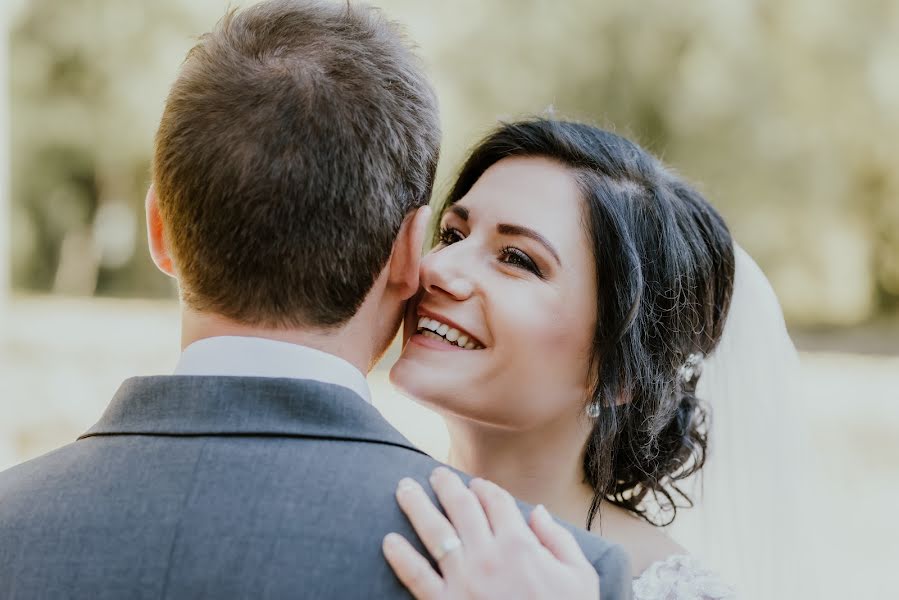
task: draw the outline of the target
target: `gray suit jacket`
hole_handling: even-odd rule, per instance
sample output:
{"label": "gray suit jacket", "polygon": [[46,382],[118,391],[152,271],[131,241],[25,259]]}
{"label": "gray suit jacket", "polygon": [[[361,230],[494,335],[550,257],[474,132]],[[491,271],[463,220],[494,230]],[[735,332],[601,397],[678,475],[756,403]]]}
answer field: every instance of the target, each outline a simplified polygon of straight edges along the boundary
{"label": "gray suit jacket", "polygon": [[[383,535],[393,530],[418,541],[393,498],[398,480],[409,475],[424,483],[438,462],[418,450],[383,419],[377,410],[344,387],[290,379],[164,376],[126,380],[98,424],[72,444],[0,473],[0,598],[148,598],[409,598],[380,553]],[[620,548],[580,531],[577,537],[600,575],[603,600],[630,598],[630,577],[627,557]]]}

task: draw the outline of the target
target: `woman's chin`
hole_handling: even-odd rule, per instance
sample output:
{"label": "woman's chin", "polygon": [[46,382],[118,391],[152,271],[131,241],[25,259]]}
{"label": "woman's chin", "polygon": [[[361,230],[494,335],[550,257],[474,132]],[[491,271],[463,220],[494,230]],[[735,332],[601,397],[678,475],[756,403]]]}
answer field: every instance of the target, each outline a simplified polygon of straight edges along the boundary
{"label": "woman's chin", "polygon": [[456,403],[453,397],[458,389],[460,383],[457,378],[451,378],[448,370],[444,367],[438,368],[429,364],[427,360],[423,361],[416,356],[409,356],[404,352],[392,367],[388,376],[391,383],[401,394],[437,412],[443,413],[446,404],[452,405]]}
{"label": "woman's chin", "polygon": [[389,371],[389,380],[396,387],[405,393],[409,393],[430,379],[440,376],[440,372],[447,369],[435,361],[433,356],[410,343],[409,339],[406,339],[400,355]]}
{"label": "woman's chin", "polygon": [[404,360],[402,354],[394,364],[393,364],[388,372],[388,381],[399,391],[404,394],[408,393],[405,387],[405,379],[402,372],[404,367],[402,364]]}
{"label": "woman's chin", "polygon": [[422,365],[416,365],[414,360],[409,359],[404,351],[391,368],[388,374],[388,380],[401,394],[415,400],[419,400],[419,396],[424,390],[421,389],[422,385],[422,378],[420,372],[422,369]]}
{"label": "woman's chin", "polygon": [[503,429],[515,429],[518,415],[504,410],[492,400],[490,391],[470,378],[462,379],[459,374],[466,372],[467,364],[453,362],[460,354],[463,361],[472,354],[478,354],[482,351],[439,352],[407,345],[389,373],[389,381],[402,395],[437,413],[446,419],[459,419],[475,424]]}

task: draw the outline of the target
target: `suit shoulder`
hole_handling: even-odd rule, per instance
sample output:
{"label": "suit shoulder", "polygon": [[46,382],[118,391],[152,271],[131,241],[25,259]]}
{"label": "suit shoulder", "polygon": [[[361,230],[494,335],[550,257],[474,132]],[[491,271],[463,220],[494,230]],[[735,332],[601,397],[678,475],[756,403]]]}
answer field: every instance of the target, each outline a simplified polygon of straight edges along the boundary
{"label": "suit shoulder", "polygon": [[629,555],[622,546],[588,531],[568,525],[568,527],[583,550],[585,555],[600,577],[601,595],[602,599],[625,600],[632,597],[632,572]]}
{"label": "suit shoulder", "polygon": [[67,462],[77,443],[71,443],[66,445],[12,466],[0,472],[0,489],[4,483],[16,481],[24,477],[47,469],[51,469],[62,463]]}

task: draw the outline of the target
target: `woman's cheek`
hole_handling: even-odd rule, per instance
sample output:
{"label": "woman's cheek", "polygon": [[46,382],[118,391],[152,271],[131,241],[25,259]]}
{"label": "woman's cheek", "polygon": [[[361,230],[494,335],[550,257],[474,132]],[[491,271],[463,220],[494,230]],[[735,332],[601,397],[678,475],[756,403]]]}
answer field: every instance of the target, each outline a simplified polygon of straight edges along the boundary
{"label": "woman's cheek", "polygon": [[575,317],[570,307],[560,306],[553,306],[551,314],[553,318],[541,321],[541,327],[533,332],[535,339],[539,340],[541,346],[547,350],[558,352],[570,353],[573,348],[581,346],[585,332],[589,331],[587,324]]}
{"label": "woman's cheek", "polygon": [[551,379],[560,391],[571,386],[578,387],[584,384],[592,345],[592,330],[590,326],[574,318],[560,318],[551,326],[545,328],[538,337],[541,359],[537,364],[537,368],[543,369],[543,379]]}

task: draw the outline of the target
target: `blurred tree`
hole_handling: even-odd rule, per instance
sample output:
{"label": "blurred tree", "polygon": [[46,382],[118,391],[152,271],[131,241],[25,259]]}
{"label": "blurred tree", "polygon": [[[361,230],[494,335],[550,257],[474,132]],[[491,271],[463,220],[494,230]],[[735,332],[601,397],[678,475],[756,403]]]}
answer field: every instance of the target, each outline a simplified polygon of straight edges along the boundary
{"label": "blurred tree", "polygon": [[[883,0],[820,2],[809,0],[748,2],[711,0],[689,3],[570,0],[562,4],[535,0],[495,0],[488,3],[453,3],[453,14],[477,15],[459,38],[441,48],[435,60],[439,77],[451,97],[449,123],[476,123],[479,130],[464,130],[469,142],[495,118],[540,113],[550,107],[561,116],[582,118],[631,136],[695,181],[724,212],[738,239],[765,268],[794,324],[850,324],[899,309],[899,68],[899,4]],[[460,147],[450,152],[454,163],[461,159]]]}
{"label": "blurred tree", "polygon": [[195,17],[174,0],[147,3],[110,0],[30,0],[13,29],[11,43],[13,178],[13,232],[14,282],[22,288],[75,294],[168,295],[173,288],[163,278],[147,275],[152,269],[143,241],[142,201],[148,181],[152,137],[167,85],[188,46]]}
{"label": "blurred tree", "polygon": [[[888,0],[788,1],[698,0],[690,3],[571,0],[456,0],[450,3],[409,0],[381,0],[388,15],[408,24],[434,79],[442,105],[445,142],[441,172],[442,190],[469,145],[500,119],[553,110],[559,116],[585,119],[633,137],[696,182],[725,214],[738,239],[767,271],[793,324],[841,325],[899,312],[899,76],[899,3]],[[152,140],[166,88],[191,41],[187,34],[206,30],[227,5],[227,0],[124,2],[109,0],[31,0],[12,38],[14,179],[14,272],[17,284],[30,289],[125,295],[165,295],[172,288],[153,271],[142,242],[142,205]]]}

